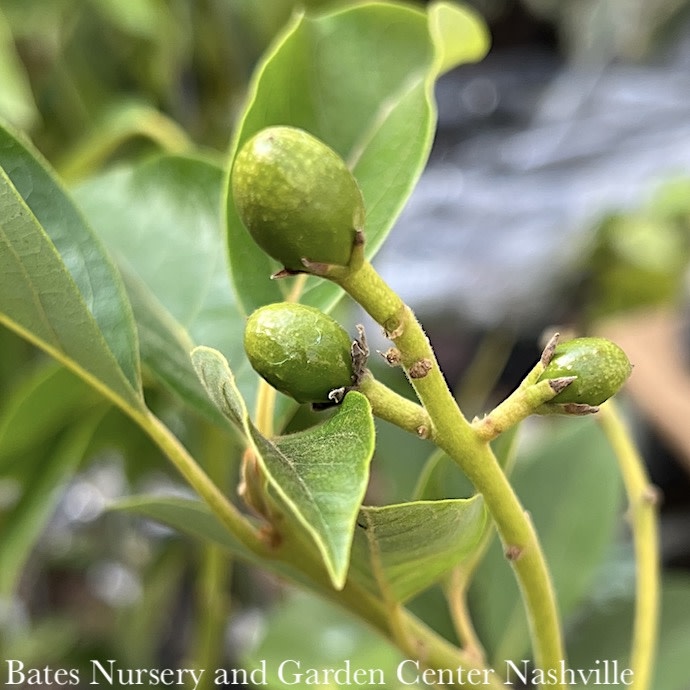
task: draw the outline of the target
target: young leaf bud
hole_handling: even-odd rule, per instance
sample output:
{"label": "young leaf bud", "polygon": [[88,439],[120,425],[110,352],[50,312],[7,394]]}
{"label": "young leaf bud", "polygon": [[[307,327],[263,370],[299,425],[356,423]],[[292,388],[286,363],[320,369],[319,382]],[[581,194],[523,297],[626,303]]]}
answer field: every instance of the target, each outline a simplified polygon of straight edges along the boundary
{"label": "young leaf bud", "polygon": [[333,319],[317,309],[309,306],[286,302],[267,305],[258,309],[249,316],[245,329],[244,346],[249,360],[254,370],[276,389],[303,403],[328,403],[330,391],[352,385],[354,372],[351,351],[352,341],[346,331]]}
{"label": "young leaf bud", "polygon": [[239,216],[253,238],[264,251],[282,264],[287,271],[300,272],[305,270],[304,258],[312,263],[342,266],[349,265],[357,231],[362,229],[364,222],[364,204],[357,182],[342,159],[324,143],[303,130],[285,126],[276,126],[263,129],[245,144],[235,159],[232,175],[232,191]]}
{"label": "young leaf bud", "polygon": [[545,406],[571,404],[595,407],[614,395],[623,385],[632,371],[632,367],[624,351],[614,343],[604,338],[592,337],[582,337],[561,343],[556,346],[552,358],[538,380],[549,380],[575,376],[577,378]]}

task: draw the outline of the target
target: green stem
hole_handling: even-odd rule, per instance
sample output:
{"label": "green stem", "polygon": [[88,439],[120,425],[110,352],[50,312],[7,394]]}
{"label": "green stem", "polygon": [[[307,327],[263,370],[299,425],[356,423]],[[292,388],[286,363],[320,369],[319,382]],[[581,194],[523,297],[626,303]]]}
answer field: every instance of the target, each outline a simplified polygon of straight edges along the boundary
{"label": "green stem", "polygon": [[569,384],[576,377],[568,377],[559,379],[545,380],[529,385],[521,386],[483,418],[473,421],[472,426],[481,439],[487,441],[493,440],[504,432],[538,411],[541,406],[551,400]]}
{"label": "green stem", "polygon": [[601,406],[597,417],[617,457],[629,503],[629,512],[634,544],[636,564],[636,606],[633,630],[630,667],[633,671],[633,689],[646,690],[650,687],[656,650],[659,619],[660,576],[658,555],[659,545],[657,514],[658,492],[650,482],[645,470],[644,463],[633,443],[614,402],[610,400]]}
{"label": "green stem", "polygon": [[[475,631],[469,615],[467,598],[469,589],[476,571],[483,560],[492,542],[495,532],[495,524],[488,522],[485,526],[479,542],[474,549],[470,557],[454,568],[445,587],[445,594],[449,604],[451,613],[457,634],[467,652],[475,655],[479,659],[484,659],[484,651]],[[501,458],[501,466],[506,476],[510,476],[514,464],[517,433],[515,428],[510,436],[504,436],[502,441],[510,444],[499,454]]]}
{"label": "green stem", "polygon": [[558,332],[550,338],[544,349],[538,362],[526,376],[515,391],[482,419],[474,419],[473,424],[476,433],[485,441],[491,441],[507,430],[516,425],[534,413],[542,413],[546,411],[543,406],[570,385],[578,377],[572,376],[553,379],[539,380],[553,356],[559,337]]}
{"label": "green stem", "polygon": [[[443,678],[439,679],[444,686],[475,687],[479,686],[496,690],[500,689],[505,690],[505,685],[496,672],[492,669],[487,668],[470,655],[449,643],[425,626],[422,622],[407,611],[402,610],[402,621],[406,629],[416,642],[418,651],[418,657],[424,660],[421,668],[439,669],[443,671],[451,670],[456,671],[461,669],[465,672],[464,682],[459,678],[454,682],[448,682]],[[474,671],[474,678],[469,677],[469,671]]]}
{"label": "green stem", "polygon": [[228,530],[247,548],[258,556],[264,558],[272,556],[272,549],[260,536],[252,524],[227,498],[203,470],[173,433],[150,411],[136,412],[130,410],[131,417],[136,420],[169,459],[184,478]]}
{"label": "green stem", "polygon": [[436,443],[456,462],[482,495],[492,516],[521,588],[530,625],[536,665],[543,670],[558,669],[564,658],[560,625],[555,598],[545,560],[534,528],[486,441],[482,440],[459,410],[443,377],[428,339],[411,311],[366,260],[362,265],[337,281],[385,330],[401,353],[403,367],[432,421],[436,434]]}
{"label": "green stem", "polygon": [[434,430],[430,417],[423,407],[400,395],[375,379],[368,370],[364,377],[360,382],[357,390],[367,397],[371,405],[374,416],[389,422],[424,439],[434,439]]}
{"label": "green stem", "polygon": [[[405,665],[413,670],[414,659],[418,659],[420,675],[424,669],[441,670],[447,674],[462,669],[462,678],[455,677],[452,682],[443,682],[443,686],[460,687],[483,687],[495,690],[505,687],[497,673],[438,634],[406,609],[398,605],[395,615],[395,620],[391,621],[391,603],[376,596],[351,579],[347,580],[342,590],[334,590],[320,558],[311,547],[301,542],[299,535],[286,535],[286,541],[281,547],[281,552],[286,552],[286,562],[294,563],[297,558],[301,572],[308,573],[314,589],[349,613],[364,620],[387,639],[399,646],[410,661]],[[434,686],[437,679],[429,678],[424,686]],[[473,679],[481,679],[481,683],[468,680],[468,672],[473,672]]]}
{"label": "green stem", "polygon": [[451,571],[447,584],[444,588],[444,593],[449,605],[449,609],[455,630],[461,645],[465,652],[481,663],[485,663],[485,651],[475,630],[468,607],[467,596],[473,570],[457,566]]}
{"label": "green stem", "polygon": [[261,379],[258,386],[255,419],[257,429],[265,436],[269,438],[273,438],[274,432],[273,421],[277,390],[265,381]]}

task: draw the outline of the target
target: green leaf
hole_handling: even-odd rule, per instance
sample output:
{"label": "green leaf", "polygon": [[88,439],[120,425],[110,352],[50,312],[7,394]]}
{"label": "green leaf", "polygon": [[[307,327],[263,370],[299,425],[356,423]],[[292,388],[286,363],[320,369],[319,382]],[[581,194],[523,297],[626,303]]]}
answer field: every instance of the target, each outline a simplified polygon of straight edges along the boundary
{"label": "green leaf", "polygon": [[[519,456],[512,482],[526,509],[530,512],[550,567],[561,613],[566,616],[585,598],[593,582],[595,573],[612,543],[619,522],[622,492],[621,483],[615,458],[603,434],[593,422],[568,419],[549,427],[546,437],[529,455]],[[470,604],[480,636],[495,663],[502,663],[506,659],[521,659],[528,651],[528,628],[515,579],[496,539],[477,572],[471,590]]]}
{"label": "green leaf", "polygon": [[209,396],[223,413],[235,423],[242,426],[273,490],[295,519],[299,529],[309,534],[319,550],[334,585],[338,588],[343,586],[347,573],[351,546],[357,515],[368,483],[369,465],[374,449],[374,426],[369,404],[365,397],[355,392],[348,393],[334,415],[320,425],[304,431],[270,440],[261,435],[252,424],[227,362],[220,353],[209,348],[199,347],[192,352],[192,361]]}
{"label": "green leaf", "polygon": [[[609,599],[586,607],[568,632],[569,665],[573,668],[587,669],[601,667],[595,663],[597,659],[618,660],[620,670],[628,668],[632,626],[634,613],[634,602],[631,596],[615,599]],[[654,677],[650,687],[656,690],[686,690],[690,685],[690,672],[687,661],[690,656],[690,578],[686,575],[672,575],[665,578],[662,590],[660,631]]]}
{"label": "green leaf", "polygon": [[203,415],[210,421],[219,426],[228,426],[227,419],[209,399],[194,370],[189,354],[195,346],[188,331],[164,308],[139,277],[130,271],[123,271],[123,279],[129,296],[138,330],[142,362],[161,384],[177,395],[196,412]]}
{"label": "green leaf", "polygon": [[364,497],[369,477],[369,466],[374,450],[374,425],[368,400],[359,393],[353,392],[347,394],[334,415],[324,423],[305,431],[276,438],[275,444],[254,435],[254,439],[279,494],[291,506],[303,526],[308,528],[321,552],[334,585],[338,588],[344,584],[349,564],[351,547],[358,511]]}
{"label": "green leaf", "polygon": [[249,440],[252,436],[252,425],[245,401],[237,387],[235,377],[222,353],[209,347],[200,346],[191,351],[191,360],[196,373],[209,398],[219,411],[245,433]]}
{"label": "green leaf", "polygon": [[[371,510],[382,511],[382,516],[392,518],[392,526],[404,525],[407,517],[410,533],[406,536],[401,533],[398,544],[399,552],[394,551],[395,543],[384,540],[385,549],[392,549],[392,553],[382,558],[385,571],[387,559],[399,559],[399,564],[391,568],[392,574],[386,573],[391,582],[392,593],[403,600],[411,598],[439,580],[451,568],[462,563],[465,558],[474,557],[483,535],[493,524],[485,518],[483,499],[476,495],[468,499],[457,498],[474,494],[474,488],[456,464],[442,451],[436,450],[429,457],[420,475],[413,495],[417,502]],[[504,468],[512,463],[517,434],[514,428],[500,436],[492,445],[500,464]],[[353,557],[353,578],[357,578],[363,542],[369,531],[357,531]],[[408,544],[416,544],[417,557],[411,559],[409,571],[406,564]],[[366,567],[361,574],[365,586],[371,589],[373,576]],[[360,519],[360,524],[365,524],[366,520]]]}
{"label": "green leaf", "polygon": [[227,275],[226,258],[218,250],[221,246],[219,211],[222,169],[202,159],[163,155],[133,166],[124,166],[89,180],[74,190],[75,198],[114,257],[142,280],[171,315],[199,342],[218,348],[230,348],[229,357],[241,351],[241,346],[231,336],[242,322],[235,308]]}
{"label": "green leaf", "polygon": [[[291,22],[256,71],[245,111],[235,136],[232,157],[251,136],[264,127],[280,124],[301,127],[327,143],[348,162],[361,188],[367,210],[365,232],[367,240],[366,251],[370,257],[377,251],[416,183],[427,160],[435,129],[436,115],[433,87],[440,68],[449,69],[457,59],[481,59],[486,49],[485,36],[474,16],[443,3],[432,12],[432,37],[425,13],[413,7],[394,3],[365,3],[316,17],[298,16]],[[291,284],[267,280],[277,266],[255,245],[237,215],[229,182],[226,189],[226,218],[232,275],[241,303],[247,312],[268,303],[281,301]],[[309,279],[302,301],[326,310],[333,306],[342,293],[328,282]],[[464,51],[451,47],[465,44]],[[439,28],[441,18],[446,24]]]}
{"label": "green leaf", "polygon": [[88,417],[85,422],[69,430],[57,446],[53,454],[40,464],[33,476],[26,479],[23,494],[18,504],[4,521],[0,530],[0,597],[8,597],[13,594],[24,566],[36,541],[42,533],[55,508],[65,482],[72,476],[84,455],[103,414],[99,413]]}
{"label": "green leaf", "polygon": [[0,321],[40,347],[78,373],[104,393],[120,403],[136,409],[143,407],[137,341],[130,307],[117,272],[77,209],[36,152],[5,128],[0,127],[0,260]]}
{"label": "green leaf", "polygon": [[183,533],[193,537],[218,544],[247,560],[253,561],[256,557],[222,525],[206,504],[198,500],[174,496],[151,496],[143,495],[118,500],[110,505],[108,509],[125,511],[135,513],[170,526]]}
{"label": "green leaf", "polygon": [[83,210],[121,268],[140,332],[142,358],[158,379],[178,393],[194,407],[203,399],[202,410],[211,415],[208,399],[201,389],[188,357],[190,351],[197,343],[217,348],[233,363],[243,395],[252,403],[258,378],[247,362],[242,345],[244,318],[237,308],[228,276],[227,261],[220,221],[220,204],[223,170],[209,161],[190,157],[163,155],[133,166],[123,166],[91,179],[77,187],[74,193]]}
{"label": "green leaf", "polygon": [[128,512],[164,524],[189,537],[221,546],[237,557],[295,581],[313,585],[295,566],[277,559],[261,560],[230,533],[206,504],[196,499],[166,496],[141,495],[117,500],[110,505],[108,509]]}
{"label": "green leaf", "polygon": [[[398,601],[405,601],[432,585],[465,557],[472,554],[483,532],[486,516],[482,497],[478,496],[470,499],[423,501],[380,507],[363,507],[358,518],[360,528],[356,531],[352,557],[351,578],[362,583],[366,588],[375,593],[382,592]],[[380,573],[377,582],[376,571]]]}
{"label": "green leaf", "polygon": [[436,49],[437,69],[440,75],[460,64],[477,61],[485,57],[490,41],[490,37],[485,24],[479,15],[470,7],[465,7],[449,2],[432,2],[428,8],[429,22],[429,29]]}

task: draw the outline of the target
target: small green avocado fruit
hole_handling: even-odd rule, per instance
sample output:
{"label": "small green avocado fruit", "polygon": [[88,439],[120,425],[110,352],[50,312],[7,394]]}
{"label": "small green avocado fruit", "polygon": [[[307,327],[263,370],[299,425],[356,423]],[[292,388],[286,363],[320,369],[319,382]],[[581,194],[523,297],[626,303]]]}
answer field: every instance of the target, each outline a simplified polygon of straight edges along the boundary
{"label": "small green avocado fruit", "polygon": [[254,370],[276,389],[302,403],[329,403],[329,394],[332,390],[350,386],[353,382],[353,366],[351,352],[352,341],[346,331],[334,320],[316,308],[299,304],[286,302],[266,305],[253,312],[247,320],[244,337],[244,346],[249,360]]}
{"label": "small green avocado fruit", "polygon": [[328,265],[349,266],[357,231],[363,228],[365,215],[363,198],[355,178],[339,155],[321,141],[302,129],[285,126],[275,126],[261,130],[242,147],[235,160],[232,173],[232,191],[238,214],[255,241],[268,255],[282,263],[285,269],[294,272],[305,272],[303,260]]}
{"label": "small green avocado fruit", "polygon": [[595,337],[583,337],[557,344],[551,360],[539,378],[539,381],[574,376],[578,377],[546,405],[571,403],[593,406],[599,405],[618,392],[628,378],[632,370],[632,366],[626,354],[619,346],[607,339]]}

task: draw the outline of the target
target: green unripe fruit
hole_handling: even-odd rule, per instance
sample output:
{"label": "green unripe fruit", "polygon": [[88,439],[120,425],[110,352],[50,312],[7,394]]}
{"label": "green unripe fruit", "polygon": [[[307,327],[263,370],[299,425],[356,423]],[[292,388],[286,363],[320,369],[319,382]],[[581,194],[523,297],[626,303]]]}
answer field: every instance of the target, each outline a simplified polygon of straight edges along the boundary
{"label": "green unripe fruit", "polygon": [[249,316],[245,329],[244,344],[249,361],[256,372],[275,388],[300,402],[317,403],[328,403],[331,390],[353,385],[353,366],[351,352],[352,341],[345,330],[334,320],[316,308],[294,303],[276,303],[259,308]]}
{"label": "green unripe fruit", "polygon": [[357,231],[362,229],[364,222],[364,204],[357,182],[342,159],[325,144],[305,131],[293,127],[277,126],[263,129],[245,144],[235,159],[232,175],[233,196],[239,216],[253,238],[263,250],[290,271],[304,271],[303,258],[315,263],[343,266],[349,265]]}
{"label": "green unripe fruit", "polygon": [[614,343],[604,338],[590,337],[583,337],[564,342],[556,346],[553,357],[538,380],[576,376],[577,378],[547,404],[549,405],[571,403],[594,406],[599,405],[615,394],[623,385],[632,371],[632,367],[625,352]]}

